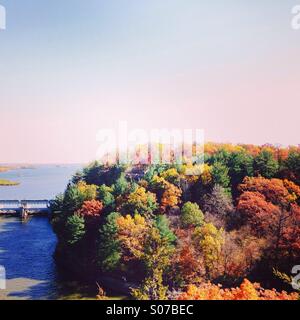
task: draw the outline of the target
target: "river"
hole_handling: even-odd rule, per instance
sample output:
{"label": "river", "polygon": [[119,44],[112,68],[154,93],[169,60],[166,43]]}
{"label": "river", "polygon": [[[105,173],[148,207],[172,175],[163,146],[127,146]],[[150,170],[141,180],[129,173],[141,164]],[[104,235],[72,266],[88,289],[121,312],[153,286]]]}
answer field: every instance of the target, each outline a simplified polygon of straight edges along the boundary
{"label": "river", "polygon": [[[77,283],[66,279],[57,268],[53,256],[57,240],[47,217],[31,217],[27,222],[22,222],[19,218],[9,217],[0,217],[0,266],[5,266],[6,276],[6,290],[0,290],[0,300],[7,299],[89,299],[95,297],[96,288]],[[31,169],[21,169],[9,171],[0,174],[0,178],[21,182],[19,186],[7,187],[0,187],[0,199],[10,200],[14,199],[18,200],[27,199],[52,199],[58,193],[63,192],[72,175],[82,166],[79,165],[57,166],[37,166]]]}

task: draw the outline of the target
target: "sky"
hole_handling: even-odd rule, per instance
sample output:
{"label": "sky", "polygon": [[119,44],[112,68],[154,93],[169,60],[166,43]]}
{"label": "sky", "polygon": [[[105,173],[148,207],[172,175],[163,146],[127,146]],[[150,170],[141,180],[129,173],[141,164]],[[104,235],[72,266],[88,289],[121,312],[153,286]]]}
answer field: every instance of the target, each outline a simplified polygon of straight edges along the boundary
{"label": "sky", "polygon": [[87,162],[96,158],[99,143],[96,139],[98,130],[117,127],[119,121],[127,121],[129,128],[142,128],[148,130],[156,128],[204,129],[206,141],[263,144],[268,143],[290,145],[299,145],[300,91],[300,31],[291,29],[292,7],[300,2],[296,0],[212,0],[208,1],[192,0],[22,0],[0,0],[0,4],[6,8],[7,28],[0,32],[0,163],[70,163]]}

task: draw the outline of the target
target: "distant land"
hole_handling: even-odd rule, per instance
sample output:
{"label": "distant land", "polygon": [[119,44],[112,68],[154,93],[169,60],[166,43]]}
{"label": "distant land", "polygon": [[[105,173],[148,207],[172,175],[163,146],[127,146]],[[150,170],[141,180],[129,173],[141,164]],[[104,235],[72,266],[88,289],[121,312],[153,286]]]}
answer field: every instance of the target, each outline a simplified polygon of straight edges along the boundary
{"label": "distant land", "polygon": [[12,170],[12,167],[2,166],[0,166],[0,173],[10,171],[8,170]]}
{"label": "distant land", "polygon": [[32,165],[0,165],[0,173],[6,172],[11,170],[24,169],[34,169],[36,168]]}
{"label": "distant land", "polygon": [[[0,165],[0,173],[2,173],[7,172],[11,170],[24,169],[34,169],[34,166],[28,165]],[[18,182],[5,179],[0,179],[0,186],[17,186],[21,183]]]}

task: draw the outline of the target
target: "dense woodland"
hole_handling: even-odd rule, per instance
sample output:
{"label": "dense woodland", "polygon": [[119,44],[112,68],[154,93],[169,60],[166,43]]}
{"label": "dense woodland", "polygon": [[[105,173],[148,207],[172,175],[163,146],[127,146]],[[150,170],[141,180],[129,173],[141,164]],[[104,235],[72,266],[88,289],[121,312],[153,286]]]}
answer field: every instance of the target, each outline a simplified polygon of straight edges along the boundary
{"label": "dense woodland", "polygon": [[52,223],[58,238],[56,260],[78,278],[94,281],[102,277],[112,278],[131,287],[130,295],[136,299],[228,299],[232,300],[249,299],[281,299],[286,300],[299,299],[289,283],[292,267],[300,262],[300,147],[280,148],[268,145],[263,146],[219,144],[207,143],[205,147],[205,164],[201,175],[187,175],[187,170],[193,167],[193,163],[165,165],[137,165],[133,166],[105,165],[95,162],[76,174],[62,195],[57,196],[52,204],[53,214]]}

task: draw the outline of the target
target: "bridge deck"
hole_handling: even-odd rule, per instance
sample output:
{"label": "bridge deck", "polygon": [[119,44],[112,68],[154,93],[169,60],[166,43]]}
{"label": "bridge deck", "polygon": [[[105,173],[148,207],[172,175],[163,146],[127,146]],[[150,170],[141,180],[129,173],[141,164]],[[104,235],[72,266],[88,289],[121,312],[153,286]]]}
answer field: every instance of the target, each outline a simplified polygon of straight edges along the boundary
{"label": "bridge deck", "polygon": [[49,210],[50,202],[51,201],[45,200],[0,200],[0,211],[18,211],[22,210],[35,211],[44,211]]}

